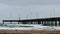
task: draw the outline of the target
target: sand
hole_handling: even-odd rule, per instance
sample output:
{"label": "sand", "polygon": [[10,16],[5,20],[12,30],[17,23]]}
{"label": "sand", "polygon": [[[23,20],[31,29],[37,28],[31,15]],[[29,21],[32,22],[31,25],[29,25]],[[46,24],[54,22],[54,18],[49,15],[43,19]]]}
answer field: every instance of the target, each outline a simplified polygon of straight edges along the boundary
{"label": "sand", "polygon": [[58,30],[0,30],[0,34],[60,34],[60,31]]}

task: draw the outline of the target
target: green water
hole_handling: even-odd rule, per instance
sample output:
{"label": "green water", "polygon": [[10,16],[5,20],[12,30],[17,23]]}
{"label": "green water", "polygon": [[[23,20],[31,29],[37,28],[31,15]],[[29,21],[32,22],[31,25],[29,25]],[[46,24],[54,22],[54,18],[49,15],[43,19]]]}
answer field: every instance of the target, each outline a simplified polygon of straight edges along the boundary
{"label": "green water", "polygon": [[34,26],[24,25],[20,25],[18,26],[14,24],[13,25],[9,24],[10,25],[6,24],[0,23],[0,26],[9,27],[32,27]]}

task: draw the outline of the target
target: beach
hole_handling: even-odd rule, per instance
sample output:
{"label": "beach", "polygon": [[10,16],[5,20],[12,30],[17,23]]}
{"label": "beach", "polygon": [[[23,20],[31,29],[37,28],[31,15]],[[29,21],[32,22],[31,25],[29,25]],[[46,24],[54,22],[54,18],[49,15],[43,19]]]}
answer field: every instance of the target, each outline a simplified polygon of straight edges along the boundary
{"label": "beach", "polygon": [[0,34],[60,34],[60,30],[0,30]]}
{"label": "beach", "polygon": [[34,25],[32,25],[36,27],[18,27],[14,26],[16,27],[11,26],[11,27],[4,26],[0,26],[0,34],[60,34],[60,27],[58,26],[59,27],[53,26],[55,27],[51,26],[53,27],[49,26],[45,26]]}

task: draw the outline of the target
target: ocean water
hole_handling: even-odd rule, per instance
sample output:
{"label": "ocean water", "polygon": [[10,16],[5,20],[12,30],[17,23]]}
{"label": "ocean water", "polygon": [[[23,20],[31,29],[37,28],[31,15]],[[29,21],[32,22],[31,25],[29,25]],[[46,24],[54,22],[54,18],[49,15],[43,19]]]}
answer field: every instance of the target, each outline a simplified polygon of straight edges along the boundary
{"label": "ocean water", "polygon": [[60,30],[60,26],[42,26],[42,24],[6,24],[0,23],[0,30]]}

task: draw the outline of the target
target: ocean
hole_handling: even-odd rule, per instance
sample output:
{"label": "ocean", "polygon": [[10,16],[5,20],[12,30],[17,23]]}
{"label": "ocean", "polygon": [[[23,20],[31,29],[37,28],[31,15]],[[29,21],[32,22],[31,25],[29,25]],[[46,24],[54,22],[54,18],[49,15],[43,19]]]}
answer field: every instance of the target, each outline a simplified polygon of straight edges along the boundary
{"label": "ocean", "polygon": [[42,24],[6,24],[0,23],[0,30],[60,30],[60,26],[42,26]]}

